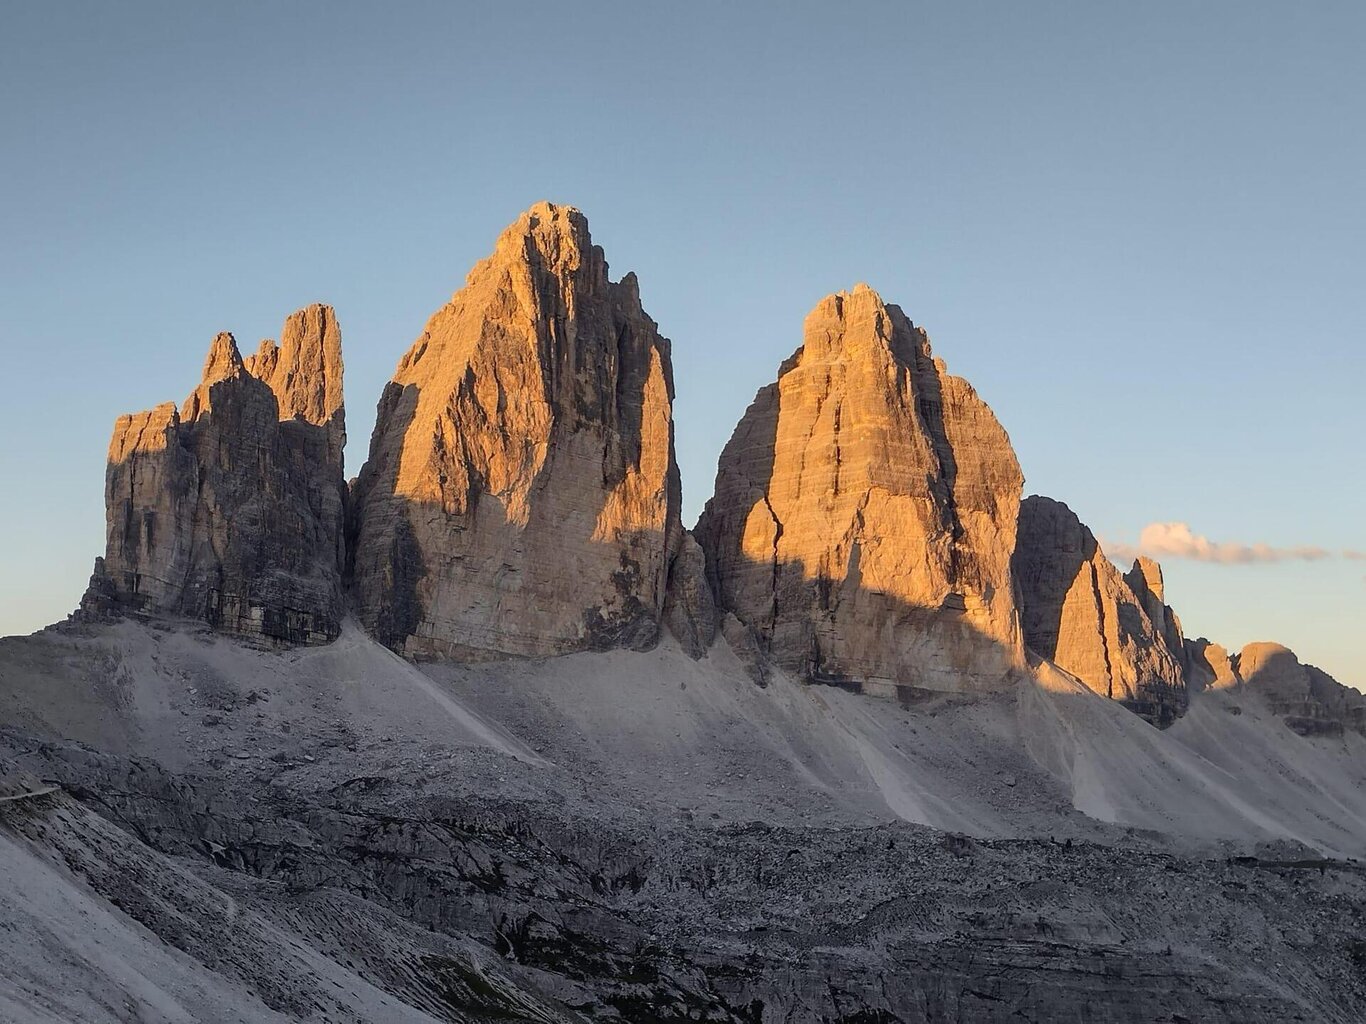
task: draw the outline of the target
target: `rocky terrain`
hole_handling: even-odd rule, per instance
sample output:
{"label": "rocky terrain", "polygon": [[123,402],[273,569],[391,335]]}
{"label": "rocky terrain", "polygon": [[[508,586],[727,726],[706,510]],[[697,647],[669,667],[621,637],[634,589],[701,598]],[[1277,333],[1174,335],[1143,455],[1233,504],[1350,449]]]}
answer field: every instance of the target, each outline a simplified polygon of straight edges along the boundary
{"label": "rocky terrain", "polygon": [[1060,681],[906,706],[802,682],[779,668],[758,688],[723,642],[698,662],[670,640],[652,652],[589,653],[535,662],[406,664],[350,626],[336,643],[281,656],[187,629],[125,624],[66,628],[0,643],[0,760],[52,792],[0,805],[0,900],[5,901],[0,1018],[19,1020],[863,1020],[1352,1021],[1366,1005],[1360,855],[1366,835],[1365,739],[1294,734],[1255,696],[1202,695],[1172,728],[1160,732],[1114,702]]}
{"label": "rocky terrain", "polygon": [[187,401],[119,418],[108,457],[106,548],[76,615],[31,637],[0,639],[0,1022],[375,1021],[1094,1022],[1355,1022],[1366,1018],[1366,698],[1272,643],[1234,653],[1183,633],[1157,564],[1143,557],[1122,573],[1066,504],[1023,494],[1023,474],[1003,428],[978,394],[932,354],[926,333],[865,285],[825,298],[807,318],[802,345],[757,396],[720,457],[714,493],[693,533],[680,523],[669,343],[643,309],[633,274],[614,282],[577,209],[539,203],[511,225],[404,357],[384,392],[364,469],[344,484],[341,336],[331,307],[307,306],[249,359],[222,333]]}

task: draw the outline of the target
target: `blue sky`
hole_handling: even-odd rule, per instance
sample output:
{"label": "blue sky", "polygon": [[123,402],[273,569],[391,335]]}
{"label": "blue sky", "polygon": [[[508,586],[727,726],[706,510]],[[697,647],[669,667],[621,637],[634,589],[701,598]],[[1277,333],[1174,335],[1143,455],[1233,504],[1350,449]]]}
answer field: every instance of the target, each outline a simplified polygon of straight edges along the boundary
{"label": "blue sky", "polygon": [[633,4],[64,3],[6,4],[0,14],[0,472],[0,633],[30,631],[72,609],[103,541],[103,460],[115,416],[188,393],[214,332],[231,329],[245,348],[276,333],[286,313],[315,300],[336,305],[345,342],[351,471],[363,457],[380,388],[425,321],[521,210],[542,197],[583,208],[616,276],[635,269],[646,307],[674,342],[678,447],[689,519],[709,494],[718,452],[750,399],[800,341],[803,315],[824,295],[864,279],[928,329],[938,352],[990,402],[1011,434],[1027,476],[1026,490],[1065,499],[1100,536],[1131,545],[1150,522],[1180,522],[1215,543],[1325,549],[1332,557],[1218,562],[1165,557],[1169,594],[1188,630],[1229,644],[1277,638],[1348,682],[1366,685],[1366,564],[1338,553],[1365,548],[1366,330],[1366,6],[1357,3]]}

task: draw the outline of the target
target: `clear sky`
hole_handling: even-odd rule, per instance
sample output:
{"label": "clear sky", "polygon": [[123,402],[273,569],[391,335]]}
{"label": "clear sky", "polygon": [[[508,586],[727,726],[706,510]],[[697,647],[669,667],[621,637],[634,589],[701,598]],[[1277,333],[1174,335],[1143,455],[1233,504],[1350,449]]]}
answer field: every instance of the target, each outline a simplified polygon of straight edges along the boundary
{"label": "clear sky", "polygon": [[188,394],[214,332],[231,329],[248,349],[306,302],[335,304],[344,335],[352,473],[363,458],[381,386],[425,322],[520,211],[542,197],[583,208],[616,276],[635,269],[646,308],[674,343],[678,447],[689,522],[710,492],[718,452],[750,399],[800,341],[803,316],[825,294],[866,280],[926,328],[952,370],[972,380],[1008,428],[1027,476],[1026,490],[1065,499],[1102,538],[1134,546],[1151,523],[1150,541],[1199,558],[1164,557],[1169,596],[1188,629],[1228,644],[1276,638],[1345,681],[1366,686],[1366,563],[1341,554],[1366,548],[1366,59],[1366,4],[1346,3],[553,3],[101,3],[4,3],[0,25],[0,633],[30,631],[73,609],[103,540],[103,459],[115,416]]}

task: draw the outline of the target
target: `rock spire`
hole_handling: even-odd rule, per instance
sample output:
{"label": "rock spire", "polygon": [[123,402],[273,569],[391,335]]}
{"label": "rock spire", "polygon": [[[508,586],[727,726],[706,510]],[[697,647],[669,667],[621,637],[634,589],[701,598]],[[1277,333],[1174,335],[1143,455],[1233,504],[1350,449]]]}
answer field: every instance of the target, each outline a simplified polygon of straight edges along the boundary
{"label": "rock spire", "polygon": [[664,609],[668,570],[682,543],[671,412],[673,389],[669,343],[642,309],[634,274],[612,283],[602,249],[592,244],[585,216],[571,207],[538,203],[501,235],[491,256],[474,266],[463,289],[433,315],[383,391],[367,463],[358,480],[354,505],[354,592],[362,621],[375,636],[394,649],[415,656],[545,655],[618,646],[643,648],[657,641]]}

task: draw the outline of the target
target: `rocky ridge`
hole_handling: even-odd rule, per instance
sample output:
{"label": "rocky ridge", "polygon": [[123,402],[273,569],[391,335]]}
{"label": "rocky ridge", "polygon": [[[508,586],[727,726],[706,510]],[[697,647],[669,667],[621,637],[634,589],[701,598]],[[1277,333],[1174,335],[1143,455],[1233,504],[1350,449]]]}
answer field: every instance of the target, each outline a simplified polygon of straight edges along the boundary
{"label": "rocky ridge", "polygon": [[1191,689],[1241,687],[1253,662],[1268,698],[1304,728],[1360,728],[1356,704],[1319,670],[1250,650],[1236,656],[1205,640],[1187,641],[1167,600],[1160,566],[1143,557],[1122,575],[1067,506],[1041,497],[1019,503],[1023,476],[1004,430],[968,383],[949,374],[922,330],[866,286],[825,298],[807,318],[803,343],[747,411],[719,460],[716,489],[693,535],[682,529],[673,441],[671,347],[642,308],[633,274],[614,283],[579,211],[542,202],[514,222],[404,357],[381,399],[369,457],[349,498],[341,478],[345,438],[340,332],[331,307],[312,305],[287,318],[279,338],[244,360],[230,333],[214,339],[199,384],[179,409],[170,403],[117,421],[106,480],[108,540],[81,608],[87,618],[123,611],[190,616],[249,640],[297,644],[332,640],[349,606],[386,646],[412,657],[541,656],[615,647],[649,649],[667,628],[696,659],[721,635],[761,684],[774,664],[812,680],[884,695],[1001,688],[1022,674],[1027,649],[1161,726],[1181,714]]}
{"label": "rocky ridge", "polygon": [[[1273,644],[1236,653],[1183,636],[1157,564],[1143,558],[1122,574],[1066,505],[1021,495],[1022,475],[1005,433],[976,393],[932,355],[925,333],[865,286],[824,300],[807,320],[805,343],[756,399],[721,458],[716,491],[694,536],[679,524],[668,343],[641,308],[633,276],[614,285],[578,211],[542,203],[520,218],[403,359],[382,400],[370,458],[349,499],[343,487],[340,335],[330,308],[309,306],[245,360],[229,334],[217,338],[190,398],[118,421],[108,473],[109,544],[76,624],[0,642],[0,875],[0,1018],[81,1019],[712,1021],[1360,1021],[1366,999],[1359,854],[1366,829],[1366,700]],[[214,629],[91,621],[121,611],[193,616]],[[270,644],[317,644],[285,655],[214,636],[212,629]]]}
{"label": "rocky ridge", "polygon": [[1230,656],[1220,645],[1201,639],[1191,643],[1194,683],[1202,688],[1244,690],[1258,694],[1276,714],[1282,717],[1289,728],[1303,736],[1320,735],[1341,736],[1346,729],[1366,736],[1366,695],[1337,681],[1327,673],[1311,665],[1301,663],[1293,651],[1277,643],[1259,642],[1248,644],[1238,654]]}

